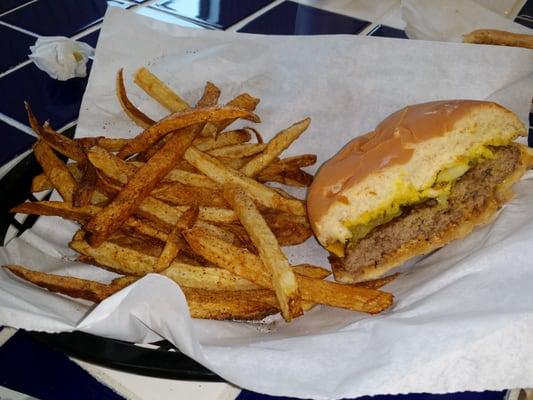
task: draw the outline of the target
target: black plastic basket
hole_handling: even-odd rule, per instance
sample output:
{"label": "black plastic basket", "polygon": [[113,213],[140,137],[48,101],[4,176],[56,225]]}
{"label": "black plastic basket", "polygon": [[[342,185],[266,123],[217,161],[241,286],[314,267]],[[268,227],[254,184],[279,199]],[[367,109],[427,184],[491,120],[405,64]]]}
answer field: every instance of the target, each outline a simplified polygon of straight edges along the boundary
{"label": "black plastic basket", "polygon": [[[81,332],[51,334],[45,333],[29,332],[34,339],[68,355],[78,359],[111,368],[148,376],[185,380],[208,381],[223,381],[220,377],[177,350],[169,341],[162,341],[146,345],[140,345],[128,342],[105,338]],[[8,212],[11,208],[28,200],[37,200],[30,192],[29,188],[33,177],[42,171],[32,152],[22,160],[0,180],[2,191],[0,191],[0,239],[5,245],[6,235],[9,230],[19,235],[34,224],[38,217],[29,215],[21,222],[16,220],[14,214]]]}

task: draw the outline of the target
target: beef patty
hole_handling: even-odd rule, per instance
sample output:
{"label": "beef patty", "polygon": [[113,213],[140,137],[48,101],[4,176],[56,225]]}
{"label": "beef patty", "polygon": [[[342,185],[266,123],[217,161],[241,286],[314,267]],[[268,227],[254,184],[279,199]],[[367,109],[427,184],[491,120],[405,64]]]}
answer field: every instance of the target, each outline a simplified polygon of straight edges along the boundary
{"label": "beef patty", "polygon": [[386,260],[391,254],[402,246],[415,241],[428,241],[453,226],[469,220],[483,212],[496,198],[497,187],[520,166],[520,151],[516,146],[510,146],[490,148],[496,156],[492,159],[482,161],[473,166],[452,186],[447,206],[440,205],[434,200],[430,200],[411,207],[402,208],[402,214],[389,222],[377,227],[353,246],[347,246],[345,258],[330,258],[333,267],[341,265],[343,269],[353,273],[362,268],[375,266]]}

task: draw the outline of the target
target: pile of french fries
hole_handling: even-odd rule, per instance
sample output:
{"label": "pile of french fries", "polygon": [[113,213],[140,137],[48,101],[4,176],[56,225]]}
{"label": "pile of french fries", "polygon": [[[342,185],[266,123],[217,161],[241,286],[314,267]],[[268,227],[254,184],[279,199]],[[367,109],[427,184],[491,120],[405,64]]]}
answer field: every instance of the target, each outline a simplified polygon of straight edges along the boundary
{"label": "pile of french fries", "polygon": [[[14,208],[11,212],[61,217],[80,223],[80,229],[71,240],[70,247],[80,254],[78,260],[123,275],[109,283],[104,283],[34,271],[18,265],[4,266],[20,278],[47,289],[68,296],[100,302],[148,273],[162,274],[177,283],[185,294],[192,318],[258,320],[279,312],[287,322],[320,304],[373,314],[387,309],[393,302],[392,295],[378,289],[392,280],[395,276],[355,285],[346,285],[324,280],[331,272],[321,267],[309,265],[290,265],[280,247],[301,244],[311,236],[305,202],[263,182],[275,182],[298,187],[309,186],[313,176],[301,169],[316,163],[316,155],[310,154],[280,158],[281,153],[304,133],[311,121],[307,118],[277,133],[268,143],[264,143],[261,135],[255,128],[227,129],[236,119],[261,122],[254,112],[259,100],[244,92],[224,105],[218,105],[221,89],[208,81],[201,97],[193,107],[145,67],[134,74],[134,82],[170,113],[156,122],[136,107],[127,96],[122,70],[118,71],[116,81],[117,98],[125,113],[143,131],[132,139],[97,137],[70,139],[54,131],[47,121],[41,126],[27,104],[28,119],[39,140],[34,147],[35,156],[44,171],[33,179],[31,192],[56,189],[63,201],[44,201],[26,202]],[[58,154],[70,159],[69,163],[62,162]]]}

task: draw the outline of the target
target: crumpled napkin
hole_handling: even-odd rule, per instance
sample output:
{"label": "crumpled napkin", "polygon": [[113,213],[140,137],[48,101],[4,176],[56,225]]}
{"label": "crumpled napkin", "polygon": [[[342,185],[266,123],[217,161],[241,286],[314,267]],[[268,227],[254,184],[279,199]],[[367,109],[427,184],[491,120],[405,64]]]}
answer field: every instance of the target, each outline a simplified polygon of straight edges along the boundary
{"label": "crumpled napkin", "polygon": [[33,46],[30,46],[31,53],[29,57],[35,64],[40,69],[47,73],[51,78],[63,81],[76,77],[87,77],[86,64],[89,56],[94,55],[94,49],[87,44],[64,37],[52,36],[54,37],[40,37]]}
{"label": "crumpled napkin", "polygon": [[401,0],[402,19],[406,22],[405,32],[410,39],[415,39],[439,41],[462,42],[464,35],[478,29],[495,29],[524,34],[533,34],[531,30],[504,17],[473,1],[467,0]]}

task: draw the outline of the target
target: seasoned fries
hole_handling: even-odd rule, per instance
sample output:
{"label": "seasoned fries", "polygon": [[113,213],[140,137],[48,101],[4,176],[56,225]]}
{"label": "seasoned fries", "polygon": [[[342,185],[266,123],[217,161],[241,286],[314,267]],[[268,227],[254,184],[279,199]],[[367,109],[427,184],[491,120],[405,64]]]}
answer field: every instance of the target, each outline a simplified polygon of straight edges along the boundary
{"label": "seasoned fries", "polygon": [[190,106],[183,99],[152,73],[147,69],[143,67],[136,71],[134,78],[134,82],[150,96],[153,98],[164,107],[173,113],[187,110]]}
{"label": "seasoned fries", "polygon": [[104,210],[93,218],[84,228],[93,234],[90,239],[92,246],[97,246],[102,243],[112,233],[131,215],[144,198],[146,198],[159,181],[173,168],[173,166],[191,144],[194,139],[202,129],[204,125],[194,125],[181,132],[175,132],[171,138],[146,164],[141,167],[136,175],[131,178],[123,189]]}
{"label": "seasoned fries", "polygon": [[296,278],[285,256],[280,248],[276,238],[257,209],[252,201],[241,188],[233,186],[229,186],[224,189],[226,197],[233,207],[245,229],[247,230],[253,243],[257,249],[260,257],[263,263],[270,273],[272,282],[271,283],[279,303],[283,317],[286,321],[290,321],[295,318],[303,314],[301,299]]}
{"label": "seasoned fries", "polygon": [[[268,270],[264,266],[260,258],[245,249],[239,248],[209,235],[207,231],[196,228],[184,232],[186,240],[193,250],[208,260],[229,271],[262,287],[272,289],[271,277]],[[381,312],[392,305],[392,295],[378,290],[360,287],[353,285],[345,285],[297,275],[297,280],[302,299],[321,304],[358,311],[362,311],[372,314]]]}
{"label": "seasoned fries", "polygon": [[310,117],[303,120],[278,133],[268,144],[265,151],[255,157],[246,164],[240,171],[245,175],[251,177],[255,176],[261,171],[284,150],[289,147],[291,143],[297,139],[308,127],[310,123]]}
{"label": "seasoned fries", "polygon": [[147,149],[168,134],[177,130],[208,122],[212,122],[231,119],[243,118],[255,122],[260,122],[259,117],[251,112],[243,109],[229,106],[214,106],[197,109],[192,109],[172,114],[164,118],[148,128],[135,138],[126,144],[118,153],[119,158],[124,158]]}
{"label": "seasoned fries", "polygon": [[302,201],[285,198],[275,191],[251,179],[232,169],[227,167],[216,159],[191,147],[185,152],[184,157],[187,161],[207,176],[221,185],[228,184],[234,184],[243,187],[253,199],[263,206],[269,208],[277,209],[297,215],[306,215],[306,210]]}
{"label": "seasoned fries", "polygon": [[34,146],[34,153],[37,160],[51,184],[60,194],[64,201],[71,202],[76,188],[76,183],[72,175],[64,163],[57,157],[48,144],[42,141],[38,141]]}
{"label": "seasoned fries", "polygon": [[136,107],[131,102],[127,96],[124,82],[123,73],[123,69],[121,69],[117,72],[116,83],[116,91],[118,100],[124,111],[132,121],[136,123],[139,126],[145,129],[149,127],[155,123],[155,121],[148,117],[141,111]]}
{"label": "seasoned fries", "polygon": [[[41,126],[26,103],[30,125],[40,138],[33,151],[44,172],[33,178],[31,192],[56,189],[64,200],[26,202],[13,208],[12,212],[65,218],[81,225],[68,245],[79,254],[79,261],[123,275],[109,283],[33,271],[19,265],[5,265],[6,270],[27,281],[62,295],[100,302],[150,273],[163,275],[179,285],[185,296],[191,317],[221,320],[259,320],[278,312],[288,322],[300,316],[319,304],[372,314],[383,311],[392,304],[393,296],[378,289],[396,279],[395,275],[355,285],[346,285],[324,280],[331,274],[329,270],[309,264],[291,265],[281,247],[300,244],[313,236],[306,214],[306,203],[278,187],[265,186],[264,182],[274,182],[297,187],[308,187],[314,177],[303,169],[317,162],[314,153],[281,158],[281,154],[310,127],[310,119],[306,118],[281,131],[266,143],[258,130],[248,127],[224,131],[235,120],[261,121],[254,112],[260,100],[246,93],[239,94],[224,105],[218,105],[221,89],[207,81],[200,99],[189,103],[147,69],[142,67],[134,74],[134,82],[171,113],[158,121],[152,120],[128,99],[122,68],[117,73],[115,84],[117,99],[126,116],[144,130],[134,138],[93,137],[70,139],[54,131],[47,122]],[[70,159],[69,163],[62,162],[55,152]]]}

